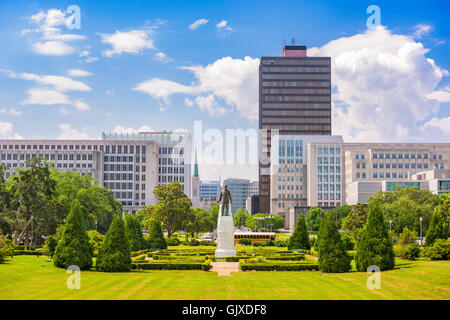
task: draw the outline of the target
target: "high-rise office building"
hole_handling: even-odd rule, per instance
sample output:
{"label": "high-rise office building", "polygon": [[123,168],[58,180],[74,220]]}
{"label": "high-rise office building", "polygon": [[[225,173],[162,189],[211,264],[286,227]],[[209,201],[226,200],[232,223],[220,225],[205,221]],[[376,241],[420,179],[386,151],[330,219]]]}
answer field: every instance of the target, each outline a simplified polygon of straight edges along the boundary
{"label": "high-rise office building", "polygon": [[307,57],[306,46],[294,45],[287,45],[282,48],[282,57],[262,57],[259,69],[259,127],[260,131],[259,142],[260,153],[259,176],[260,208],[261,212],[270,212],[270,162],[271,136],[275,134],[286,135],[331,135],[331,57]]}
{"label": "high-rise office building", "polygon": [[237,179],[232,178],[224,180],[224,183],[227,187],[231,194],[232,200],[231,210],[233,214],[241,208],[245,211],[246,205],[246,200],[248,197],[249,183],[250,181],[246,179]]}

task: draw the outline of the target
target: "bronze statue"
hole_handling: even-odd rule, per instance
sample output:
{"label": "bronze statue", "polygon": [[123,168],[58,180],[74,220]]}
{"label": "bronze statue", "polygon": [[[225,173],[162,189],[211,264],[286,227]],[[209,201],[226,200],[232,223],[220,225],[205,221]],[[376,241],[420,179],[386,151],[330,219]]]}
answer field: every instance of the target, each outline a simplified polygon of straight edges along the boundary
{"label": "bronze statue", "polygon": [[[222,216],[227,216],[232,202],[231,194],[226,185],[225,185],[223,190],[220,195],[218,202],[222,204],[222,212],[219,214]],[[222,199],[222,203],[221,201]]]}

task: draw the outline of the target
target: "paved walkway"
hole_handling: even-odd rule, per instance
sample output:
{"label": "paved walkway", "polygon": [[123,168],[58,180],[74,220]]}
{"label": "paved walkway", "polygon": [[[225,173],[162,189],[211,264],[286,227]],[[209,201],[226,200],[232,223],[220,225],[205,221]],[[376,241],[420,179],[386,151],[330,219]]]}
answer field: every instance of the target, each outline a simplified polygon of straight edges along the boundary
{"label": "paved walkway", "polygon": [[239,262],[212,262],[210,263],[212,267],[209,271],[216,272],[218,276],[230,276],[231,272],[240,272],[239,266]]}

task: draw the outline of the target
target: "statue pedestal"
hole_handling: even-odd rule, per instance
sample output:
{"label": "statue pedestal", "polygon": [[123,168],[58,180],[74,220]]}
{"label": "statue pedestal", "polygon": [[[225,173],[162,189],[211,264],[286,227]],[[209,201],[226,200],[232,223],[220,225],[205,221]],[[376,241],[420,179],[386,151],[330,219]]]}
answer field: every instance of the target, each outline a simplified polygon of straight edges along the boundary
{"label": "statue pedestal", "polygon": [[234,222],[232,216],[218,216],[217,233],[217,248],[215,252],[215,257],[219,258],[231,256],[236,256],[236,252],[234,246]]}

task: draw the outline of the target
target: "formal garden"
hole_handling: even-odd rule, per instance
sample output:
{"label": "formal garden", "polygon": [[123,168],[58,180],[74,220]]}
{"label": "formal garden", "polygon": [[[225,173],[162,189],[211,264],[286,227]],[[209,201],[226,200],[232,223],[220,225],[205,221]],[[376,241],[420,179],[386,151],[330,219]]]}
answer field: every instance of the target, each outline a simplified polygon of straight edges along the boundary
{"label": "formal garden", "polygon": [[[106,188],[97,186],[90,177],[51,169],[39,160],[33,159],[28,168],[5,180],[0,176],[0,299],[450,299],[450,244],[449,240],[450,195],[436,196],[427,191],[410,188],[397,189],[390,192],[381,192],[369,199],[368,204],[344,205],[326,212],[319,208],[312,208],[304,215],[300,215],[293,234],[277,233],[277,239],[262,243],[240,238],[235,257],[215,258],[216,243],[199,239],[202,234],[213,231],[216,227],[218,211],[217,204],[209,211],[194,207],[177,182],[157,186],[154,191],[158,203],[144,208],[134,215],[122,212],[121,205]],[[238,210],[233,217],[236,227],[245,226],[255,231],[270,231],[268,225],[261,224],[244,210]],[[368,269],[375,265],[381,272],[381,288],[369,289],[367,285]],[[218,263],[234,264],[237,269],[228,276],[218,276],[213,267]],[[80,270],[80,289],[72,290],[66,285],[74,266]],[[272,220],[270,229],[281,229],[283,224],[278,218]],[[421,232],[426,237],[418,238]],[[267,217],[265,213],[256,217]]]}

